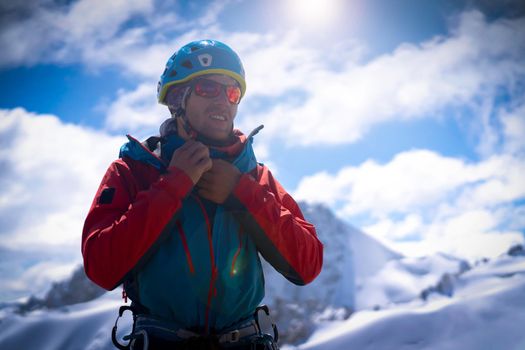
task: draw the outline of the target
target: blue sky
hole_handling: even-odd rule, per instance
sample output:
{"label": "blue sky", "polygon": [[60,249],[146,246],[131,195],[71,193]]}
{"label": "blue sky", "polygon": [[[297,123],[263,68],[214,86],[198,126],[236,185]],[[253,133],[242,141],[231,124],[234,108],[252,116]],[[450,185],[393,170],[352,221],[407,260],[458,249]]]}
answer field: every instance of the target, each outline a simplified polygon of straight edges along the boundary
{"label": "blue sky", "polygon": [[159,125],[168,115],[166,108],[156,103],[156,84],[168,57],[181,45],[200,38],[214,38],[226,42],[240,54],[247,72],[248,93],[239,108],[236,125],[246,133],[260,124],[266,125],[254,142],[259,159],[270,167],[278,179],[297,199],[325,203],[343,219],[407,255],[421,255],[441,250],[473,259],[500,254],[512,244],[523,242],[525,229],[525,7],[518,1],[420,1],[352,0],[180,1],[166,2],[150,0],[115,1],[89,0],[66,1],[3,1],[0,5],[0,158],[0,272],[5,283],[0,288],[0,300],[7,300],[46,288],[50,281],[65,275],[80,262],[80,238],[83,220],[106,167],[116,156],[127,132],[141,139],[156,133]]}

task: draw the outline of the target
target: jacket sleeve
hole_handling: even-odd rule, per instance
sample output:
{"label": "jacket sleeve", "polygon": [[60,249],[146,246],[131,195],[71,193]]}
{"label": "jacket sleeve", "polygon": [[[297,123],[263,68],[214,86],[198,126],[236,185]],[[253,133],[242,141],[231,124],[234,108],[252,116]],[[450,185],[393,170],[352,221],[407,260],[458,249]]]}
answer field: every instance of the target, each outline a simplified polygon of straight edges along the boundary
{"label": "jacket sleeve", "polygon": [[116,288],[124,278],[146,254],[174,221],[174,217],[181,206],[182,200],[192,188],[193,184],[191,180],[183,171],[173,167],[166,173],[161,175],[147,188],[134,176],[128,164],[122,160],[116,160],[108,169],[100,185],[84,224],[82,239],[82,250],[85,271],[88,277],[103,288],[110,290]]}
{"label": "jacket sleeve", "polygon": [[305,220],[299,207],[294,200],[274,178],[267,167],[258,164],[256,175],[244,174],[225,204],[235,213],[244,228],[252,237],[258,249],[264,258],[278,271],[289,280],[298,285],[303,285],[312,281],[321,271],[323,259],[323,244],[318,240],[314,226]]}

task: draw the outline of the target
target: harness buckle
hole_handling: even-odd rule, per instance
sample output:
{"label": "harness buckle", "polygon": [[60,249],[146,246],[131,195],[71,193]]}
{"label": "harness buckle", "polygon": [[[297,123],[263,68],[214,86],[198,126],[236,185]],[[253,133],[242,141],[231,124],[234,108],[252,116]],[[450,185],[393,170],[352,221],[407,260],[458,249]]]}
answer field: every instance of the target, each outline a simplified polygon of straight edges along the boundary
{"label": "harness buckle", "polygon": [[240,338],[240,334],[239,330],[235,330],[229,333],[229,342],[233,343],[238,342]]}

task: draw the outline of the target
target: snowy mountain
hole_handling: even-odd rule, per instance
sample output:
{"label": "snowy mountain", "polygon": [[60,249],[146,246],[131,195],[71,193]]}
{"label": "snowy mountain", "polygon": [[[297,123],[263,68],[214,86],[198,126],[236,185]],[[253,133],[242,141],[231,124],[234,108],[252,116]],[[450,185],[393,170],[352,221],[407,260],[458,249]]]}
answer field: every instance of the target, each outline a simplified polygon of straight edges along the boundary
{"label": "snowy mountain", "polygon": [[280,327],[280,334],[282,339],[289,343],[297,344],[307,339],[314,329],[316,320],[320,318],[327,319],[346,319],[353,311],[359,307],[356,303],[356,282],[372,276],[380,270],[389,261],[402,257],[364,233],[340,220],[326,207],[320,204],[299,203],[307,220],[315,225],[319,238],[324,246],[323,269],[319,276],[310,284],[306,286],[297,286],[292,284],[283,277],[268,264],[264,262],[263,267],[265,271],[266,289],[266,296],[263,302],[269,305],[276,320]]}
{"label": "snowy mountain", "polygon": [[105,293],[105,290],[99,287],[90,281],[85,274],[83,267],[79,266],[68,280],[54,283],[50,289],[46,294],[44,298],[39,298],[31,296],[26,303],[22,303],[17,307],[21,314],[30,311],[45,308],[51,309],[69,305],[72,305],[92,300],[100,296]]}
{"label": "snowy mountain", "polygon": [[401,256],[365,234],[340,220],[327,208],[322,205],[312,205],[301,203],[301,207],[306,219],[315,225],[319,238],[324,246],[323,269],[320,275],[310,284],[306,286],[296,286],[290,283],[266,263],[265,265],[266,295],[265,302],[270,305],[274,304],[276,299],[286,298],[285,302],[302,302],[315,301],[325,307],[329,305],[336,307],[356,308],[355,301],[356,295],[355,280],[360,280],[375,273],[389,261],[393,259],[399,259]]}
{"label": "snowy mountain", "polygon": [[[111,342],[110,333],[116,318],[119,307],[122,303],[120,299],[120,291],[117,289],[92,301],[71,306],[65,306],[58,309],[44,310],[37,310],[24,315],[4,310],[0,316],[0,349],[11,350],[40,349],[45,350],[104,350],[115,349]],[[130,321],[127,326],[130,327]]]}
{"label": "snowy mountain", "polygon": [[[320,324],[312,337],[304,344],[295,349],[300,350],[335,350],[346,349],[375,350],[392,349],[417,350],[421,349],[434,350],[463,350],[468,349],[485,350],[525,350],[525,256],[507,255],[479,265],[454,277],[451,284],[453,293],[450,297],[435,293],[431,295],[427,301],[416,299],[409,303],[393,305],[388,309],[377,311],[366,310],[356,313],[346,321]],[[287,347],[288,350],[296,348]]]}
{"label": "snowy mountain", "polygon": [[[480,263],[472,268],[463,260],[441,254],[422,258],[405,258],[391,251],[367,235],[337,219],[328,209],[322,206],[302,204],[305,216],[317,226],[319,236],[325,247],[324,269],[317,280],[305,287],[293,286],[267,266],[266,301],[278,323],[283,342],[290,348],[307,349],[489,349],[521,349],[525,339],[520,328],[525,321],[525,253],[518,247],[496,260]],[[121,302],[119,288],[90,301],[84,302],[100,293],[96,288],[90,292],[85,279],[77,272],[70,280],[55,284],[46,297],[37,303],[27,303],[20,314],[15,307],[0,309],[0,349],[88,349],[95,350],[112,349],[110,334]],[[118,325],[123,330],[129,328],[131,320],[127,319]],[[489,335],[505,339],[489,341]]]}
{"label": "snowy mountain", "polygon": [[[376,311],[364,310],[353,313],[347,320],[332,320],[320,319],[316,322],[313,335],[303,344],[296,347],[283,345],[283,350],[339,350],[343,349],[378,350],[396,349],[411,350],[463,350],[467,349],[486,350],[525,350],[525,335],[522,328],[525,322],[525,255],[507,255],[475,266],[471,269],[457,275],[452,281],[454,293],[450,296],[434,293],[429,294],[428,299],[417,298],[408,303],[392,304],[387,308]],[[49,311],[33,311],[24,316],[4,311],[0,316],[0,348],[8,350],[22,349],[65,350],[71,349],[106,350],[113,349],[109,335],[116,316],[116,311],[121,303],[119,290],[115,290],[92,301]],[[119,328],[124,329],[130,325],[129,320],[119,323]]]}
{"label": "snowy mountain", "polygon": [[469,264],[464,260],[443,254],[436,254],[430,256],[418,258],[402,258],[389,261],[378,271],[371,275],[363,277],[357,284],[357,309],[379,309],[393,304],[404,303],[419,297],[426,298],[427,294],[434,291],[443,294],[449,294],[453,293],[445,285],[450,279],[470,269]]}
{"label": "snowy mountain", "polygon": [[370,236],[347,224],[336,217],[331,210],[320,204],[316,205],[301,203],[301,207],[306,219],[316,226],[318,236],[324,246],[324,263],[322,272],[310,285],[298,287],[288,282],[268,264],[264,264],[266,280],[266,297],[264,302],[270,306],[280,327],[282,339],[291,344],[298,344],[306,340],[314,330],[318,322],[326,320],[345,320],[356,310],[384,308],[392,304],[409,301],[420,297],[422,293],[429,293],[446,276],[452,276],[468,269],[468,263],[463,260],[442,254],[419,258],[406,258],[388,248]]}

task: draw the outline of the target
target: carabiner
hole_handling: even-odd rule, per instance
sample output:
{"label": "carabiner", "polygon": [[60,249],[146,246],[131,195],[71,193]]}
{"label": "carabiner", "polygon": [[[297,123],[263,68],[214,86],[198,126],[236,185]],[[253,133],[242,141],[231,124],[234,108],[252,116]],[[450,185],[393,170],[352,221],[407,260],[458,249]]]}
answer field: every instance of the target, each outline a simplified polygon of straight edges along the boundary
{"label": "carabiner", "polygon": [[119,308],[119,313],[112,330],[111,336],[113,344],[119,349],[122,350],[130,350],[131,348],[131,334],[124,337],[125,340],[129,339],[129,340],[128,344],[124,345],[118,342],[117,335],[118,322],[121,317],[122,317],[124,312],[128,310],[132,312],[133,314],[133,310],[132,306],[124,305]]}

